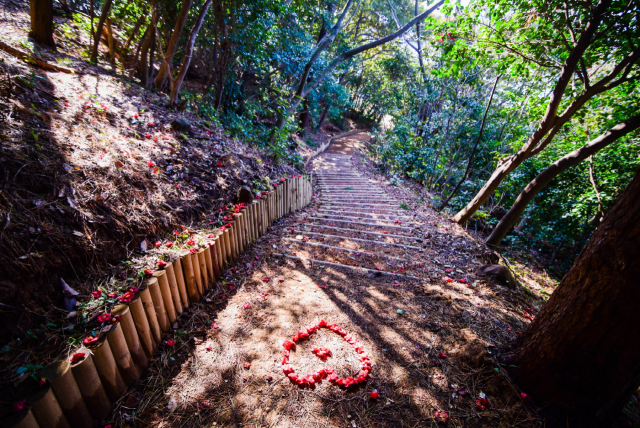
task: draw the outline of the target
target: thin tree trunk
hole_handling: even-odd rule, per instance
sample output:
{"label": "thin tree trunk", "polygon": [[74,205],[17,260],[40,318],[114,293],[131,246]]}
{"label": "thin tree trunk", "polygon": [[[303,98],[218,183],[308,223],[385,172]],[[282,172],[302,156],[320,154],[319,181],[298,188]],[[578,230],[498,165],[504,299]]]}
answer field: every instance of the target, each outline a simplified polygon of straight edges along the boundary
{"label": "thin tree trunk", "polygon": [[640,383],[640,325],[637,321],[637,315],[640,311],[640,288],[638,284],[640,273],[640,175],[639,172],[593,235],[566,276],[536,318],[515,343],[513,349],[504,359],[514,380],[522,390],[536,400],[538,406],[554,417],[549,426],[590,428],[610,425]]}
{"label": "thin tree trunk", "polygon": [[[425,69],[422,53],[421,43],[420,36],[421,38],[420,29],[421,22],[416,22],[416,26],[417,51],[418,56],[421,74],[423,82],[424,83],[427,81]],[[418,16],[418,0],[415,0],[415,5],[414,16]]]}
{"label": "thin tree trunk", "polygon": [[155,37],[155,28],[153,18],[145,33],[145,38],[142,44],[141,51],[140,60],[138,64],[138,73],[139,71],[142,86],[147,87],[149,82],[149,76],[148,63],[149,65],[148,55],[150,47]]}
{"label": "thin tree trunk", "polygon": [[182,83],[190,65],[192,54],[193,56],[193,48],[199,31],[206,15],[211,4],[212,0],[206,0],[201,9],[198,18],[191,31],[189,37],[186,48],[185,55],[182,66],[176,78],[172,83],[172,87],[169,105],[174,106],[177,104],[178,96]]}
{"label": "thin tree trunk", "polygon": [[479,132],[472,151],[470,156],[468,162],[464,175],[460,181],[453,190],[445,201],[440,205],[439,210],[441,210],[445,208],[464,182],[466,181],[471,168],[473,164],[474,157],[481,139],[487,116],[489,109],[491,105],[498,82],[502,75],[497,75],[493,86],[491,92],[490,97],[487,103],[481,124]]}
{"label": "thin tree trunk", "polygon": [[104,24],[109,14],[112,4],[113,0],[106,0],[102,10],[101,14],[96,31],[94,37],[92,50],[91,57],[91,62],[95,63],[97,61],[99,42],[101,37]]}
{"label": "thin tree trunk", "polygon": [[[457,213],[453,220],[459,223],[464,223],[472,216],[493,193],[501,183],[514,169],[531,156],[537,146],[548,144],[551,139],[542,140],[553,130],[557,128],[557,112],[564,93],[584,53],[591,43],[593,37],[602,20],[604,14],[610,6],[612,0],[600,0],[579,39],[570,52],[562,68],[557,82],[553,90],[544,116],[537,129],[529,138],[522,148],[514,155],[509,158],[500,161],[492,175],[482,188],[467,206]],[[564,118],[568,121],[572,115]]]}
{"label": "thin tree trunk", "polygon": [[133,29],[124,46],[124,51],[128,51],[130,46],[133,39],[140,29],[140,28],[146,19],[147,14],[146,13],[146,9],[145,9],[140,17],[137,21]]}
{"label": "thin tree trunk", "polygon": [[564,156],[540,173],[537,177],[532,180],[520,194],[510,209],[493,230],[486,242],[490,247],[496,247],[504,238],[508,232],[523,214],[526,208],[531,201],[547,184],[561,173],[614,142],[619,138],[639,128],[640,128],[640,114],[633,117],[617,125],[584,146]]}
{"label": "thin tree trunk", "polygon": [[111,24],[111,19],[107,17],[106,22],[107,33],[108,41],[107,39],[109,51],[109,58],[112,64],[116,63],[115,62],[115,40],[113,34],[113,30]]}
{"label": "thin tree trunk", "polygon": [[29,37],[41,44],[48,46],[55,47],[55,43],[53,39],[53,4],[52,0],[30,0],[30,8],[31,30],[29,33]]}
{"label": "thin tree trunk", "polygon": [[170,70],[170,65],[177,49],[178,42],[187,20],[189,11],[194,0],[184,0],[180,13],[177,19],[173,33],[165,52],[163,60],[153,85],[155,88],[162,89],[166,84]]}

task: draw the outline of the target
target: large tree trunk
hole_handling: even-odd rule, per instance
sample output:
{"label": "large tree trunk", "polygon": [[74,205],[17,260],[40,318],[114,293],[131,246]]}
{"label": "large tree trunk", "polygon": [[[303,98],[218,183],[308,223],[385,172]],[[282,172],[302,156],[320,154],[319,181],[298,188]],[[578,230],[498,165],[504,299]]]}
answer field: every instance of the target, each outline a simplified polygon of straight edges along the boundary
{"label": "large tree trunk", "polygon": [[[544,116],[537,128],[520,150],[514,155],[500,162],[490,178],[470,203],[453,217],[457,223],[465,223],[484,203],[494,192],[505,178],[524,161],[533,155],[537,148],[543,147],[550,142],[549,133],[551,138],[560,128],[563,123],[558,123],[558,109],[565,91],[584,53],[592,42],[593,37],[602,20],[604,15],[610,7],[612,0],[600,0],[584,30],[570,52],[564,63],[557,81],[552,93]],[[568,122],[573,114],[563,114],[564,123]]]}
{"label": "large tree trunk", "polygon": [[104,5],[102,11],[95,34],[93,44],[91,56],[91,62],[95,63],[97,61],[99,42],[102,36],[103,27],[108,16],[112,5],[112,0],[106,0]]}
{"label": "large tree trunk", "polygon": [[44,45],[55,47],[55,44],[53,38],[53,4],[52,0],[30,0],[30,9],[31,29],[29,36],[37,42]]}
{"label": "large tree trunk", "polygon": [[189,11],[194,0],[184,0],[180,13],[178,17],[168,46],[164,54],[164,58],[161,65],[153,85],[156,88],[161,89],[166,85],[170,71],[170,66],[173,60],[173,56],[175,55],[180,37],[187,20]]}
{"label": "large tree trunk", "polygon": [[614,208],[609,212],[555,292],[531,325],[516,341],[515,348],[505,360],[514,367],[510,373],[523,391],[530,395],[557,418],[555,427],[591,427],[607,425],[626,403],[629,396],[640,384],[640,323],[637,319],[640,308],[640,288],[638,284],[640,273],[640,172],[623,193]]}
{"label": "large tree trunk", "polygon": [[169,105],[174,106],[177,104],[178,96],[180,89],[182,83],[190,65],[191,59],[193,54],[193,50],[196,39],[205,17],[211,4],[212,0],[206,0],[201,9],[198,18],[191,31],[189,37],[186,48],[185,56],[180,70],[176,78],[172,83],[172,86]]}
{"label": "large tree trunk", "polygon": [[631,132],[640,127],[640,115],[636,115],[609,130],[605,133],[578,149],[561,158],[543,171],[527,185],[518,197],[508,212],[493,230],[486,242],[490,247],[494,247],[500,244],[508,232],[523,214],[526,208],[533,198],[552,180],[560,174],[571,167],[576,165],[593,154],[609,145],[621,137]]}

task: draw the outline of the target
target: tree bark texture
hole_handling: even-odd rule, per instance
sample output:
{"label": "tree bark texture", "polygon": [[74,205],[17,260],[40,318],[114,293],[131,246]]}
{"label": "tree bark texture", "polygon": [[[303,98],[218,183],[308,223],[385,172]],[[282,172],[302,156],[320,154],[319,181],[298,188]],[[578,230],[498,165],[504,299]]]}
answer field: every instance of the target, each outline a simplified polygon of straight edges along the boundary
{"label": "tree bark texture", "polygon": [[[523,162],[533,155],[533,151],[539,146],[545,147],[551,139],[542,140],[550,133],[555,134],[554,129],[560,130],[557,121],[558,117],[557,113],[564,93],[578,65],[580,60],[591,43],[594,35],[602,20],[604,15],[611,5],[611,0],[600,0],[578,40],[566,59],[552,93],[544,116],[537,128],[520,150],[514,155],[499,163],[492,175],[482,188],[469,204],[454,216],[454,221],[461,224],[466,222],[484,203],[494,192],[508,175]],[[566,120],[570,120],[571,114]]]}
{"label": "tree bark texture", "polygon": [[99,42],[102,36],[103,27],[108,16],[112,5],[112,0],[106,0],[104,5],[102,11],[94,37],[92,50],[91,57],[91,62],[97,62],[98,50],[99,46]]}
{"label": "tree bark texture", "polygon": [[193,0],[184,0],[170,40],[166,50],[164,53],[164,58],[161,65],[153,86],[157,88],[161,89],[166,85],[170,71],[170,67],[178,45],[179,39],[186,23],[191,5],[192,7]]}
{"label": "tree bark texture", "polygon": [[611,129],[597,138],[588,143],[584,146],[568,154],[561,158],[544,170],[526,186],[507,213],[496,226],[485,243],[491,247],[499,245],[509,231],[522,215],[528,205],[541,190],[558,175],[614,142],[618,139],[640,127],[640,115],[636,115]]}
{"label": "tree bark texture", "polygon": [[30,9],[31,29],[29,36],[37,42],[44,45],[55,47],[55,44],[53,38],[53,4],[52,0],[30,0]]}
{"label": "tree bark texture", "polygon": [[178,75],[172,83],[172,86],[169,105],[173,106],[177,104],[178,96],[182,83],[190,65],[196,39],[205,17],[210,7],[212,0],[206,0],[201,9],[198,18],[191,31],[187,43],[184,60]]}
{"label": "tree bark texture", "polygon": [[630,394],[640,386],[640,325],[637,316],[640,311],[640,262],[640,173],[636,176],[591,238],[574,264],[548,302],[529,327],[516,341],[514,349],[505,360],[517,368],[510,369],[513,378],[522,389],[555,417],[558,427],[594,427],[607,425],[626,403]]}

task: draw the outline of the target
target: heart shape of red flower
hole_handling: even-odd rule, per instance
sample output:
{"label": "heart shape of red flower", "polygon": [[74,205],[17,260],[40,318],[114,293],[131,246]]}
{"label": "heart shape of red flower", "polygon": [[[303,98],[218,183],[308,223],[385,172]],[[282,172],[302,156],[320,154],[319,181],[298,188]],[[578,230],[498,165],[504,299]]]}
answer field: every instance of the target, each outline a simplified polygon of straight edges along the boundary
{"label": "heart shape of red flower", "polygon": [[[363,383],[368,379],[372,364],[369,357],[360,344],[349,334],[336,324],[328,324],[326,321],[322,320],[317,324],[300,331],[290,340],[285,341],[283,344],[284,349],[282,363],[284,374],[290,379],[291,383],[301,388],[311,387],[325,379],[335,385],[346,388]],[[290,350],[296,347],[296,342],[303,340],[309,339],[310,335],[322,328],[326,328],[341,336],[360,356],[360,360],[362,364],[361,370],[356,377],[339,378],[335,373],[334,369],[327,367],[321,369],[317,372],[301,376],[296,374],[293,368],[289,363]],[[324,361],[331,355],[331,350],[324,348],[314,348],[313,353]]]}

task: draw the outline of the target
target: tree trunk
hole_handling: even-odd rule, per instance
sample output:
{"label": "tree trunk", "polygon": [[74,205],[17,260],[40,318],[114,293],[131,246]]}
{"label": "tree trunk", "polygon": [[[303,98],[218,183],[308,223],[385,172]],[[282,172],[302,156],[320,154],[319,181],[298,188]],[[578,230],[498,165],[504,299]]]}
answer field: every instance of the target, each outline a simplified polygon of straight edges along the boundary
{"label": "tree trunk", "polygon": [[164,88],[167,82],[170,71],[170,65],[176,52],[179,39],[187,20],[189,11],[194,0],[184,0],[181,10],[176,22],[175,27],[165,53],[164,54],[164,58],[161,65],[153,85],[156,88],[160,89]]}
{"label": "tree trunk", "polygon": [[[533,155],[534,150],[539,146],[543,147],[550,142],[549,137],[545,138],[549,133],[555,134],[554,130],[560,129],[557,123],[558,117],[557,113],[564,93],[584,53],[592,42],[593,37],[602,20],[605,13],[610,7],[612,0],[600,0],[579,39],[575,44],[564,63],[557,81],[552,93],[544,116],[537,128],[524,145],[517,153],[509,158],[499,162],[493,174],[468,205],[455,215],[454,221],[461,224],[466,222],[482,205],[493,193],[507,176],[524,161]],[[569,120],[572,114],[564,117],[565,121]]]}
{"label": "tree trunk", "polygon": [[493,86],[491,92],[490,97],[487,103],[483,117],[478,135],[471,154],[464,174],[462,178],[444,202],[440,205],[439,210],[443,210],[445,208],[456,193],[464,181],[466,181],[470,170],[472,166],[476,151],[481,139],[486,120],[487,115],[493,99],[494,95],[498,82],[502,76],[500,73],[496,78]]}
{"label": "tree trunk", "polygon": [[95,63],[97,60],[99,43],[102,33],[103,27],[107,18],[109,14],[112,3],[113,0],[106,0],[104,5],[102,11],[94,37],[92,50],[91,57],[91,62]]}
{"label": "tree trunk", "polygon": [[142,86],[147,87],[149,82],[149,71],[148,67],[149,63],[148,54],[152,43],[155,37],[155,28],[153,20],[152,21],[145,32],[144,41],[142,44],[140,58],[138,65],[138,70],[140,77]]}
{"label": "tree trunk", "polygon": [[640,323],[636,320],[640,309],[640,288],[637,283],[640,275],[640,173],[638,173],[596,231],[549,301],[528,328],[517,340],[512,351],[506,355],[505,361],[515,367],[509,371],[523,391],[530,395],[556,419],[556,426],[585,427],[608,426],[640,384]]}
{"label": "tree trunk", "polygon": [[115,45],[116,43],[113,35],[113,31],[110,18],[107,18],[106,21],[107,34],[108,40],[107,39],[109,51],[109,59],[113,65],[114,63],[115,65]]}
{"label": "tree trunk", "polygon": [[53,4],[52,0],[30,0],[30,9],[31,29],[29,36],[37,42],[47,46],[56,47],[53,38]]}
{"label": "tree trunk", "polygon": [[206,0],[201,9],[198,18],[191,31],[189,37],[186,48],[184,60],[178,75],[172,83],[172,87],[169,105],[174,106],[177,104],[178,96],[181,85],[190,65],[192,55],[195,42],[199,31],[206,15],[211,4],[212,0]]}
{"label": "tree trunk", "polygon": [[522,215],[530,202],[548,183],[560,174],[571,167],[576,165],[593,154],[606,147],[618,139],[640,127],[640,114],[633,117],[617,125],[600,136],[579,149],[572,152],[561,158],[543,171],[529,183],[516,200],[511,208],[494,229],[486,242],[487,246],[494,247],[499,245],[509,231]]}

